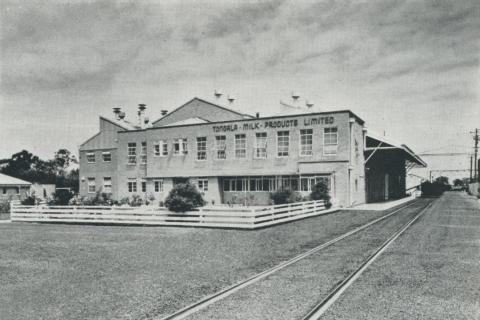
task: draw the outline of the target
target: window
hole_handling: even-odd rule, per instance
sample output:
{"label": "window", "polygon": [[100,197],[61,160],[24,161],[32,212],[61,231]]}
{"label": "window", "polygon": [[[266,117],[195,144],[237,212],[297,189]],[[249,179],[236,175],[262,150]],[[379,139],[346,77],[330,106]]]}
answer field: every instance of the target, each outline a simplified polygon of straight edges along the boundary
{"label": "window", "polygon": [[7,188],[3,188],[3,189],[2,193],[5,194],[7,193]]}
{"label": "window", "polygon": [[311,129],[302,129],[304,130],[300,130],[300,155],[303,156],[310,156],[313,154],[313,150],[312,146],[313,144],[313,130]]}
{"label": "window", "polygon": [[186,154],[188,153],[187,144],[187,139],[175,139],[174,142],[174,155],[179,155]]}
{"label": "window", "polygon": [[95,153],[87,153],[86,155],[87,159],[87,163],[95,163]]}
{"label": "window", "polygon": [[333,155],[337,153],[338,137],[337,127],[332,127],[330,128],[324,128],[324,154],[329,155]]}
{"label": "window", "polygon": [[154,191],[157,192],[163,192],[163,180],[155,180],[154,183]]}
{"label": "window", "polygon": [[256,133],[256,137],[254,153],[255,158],[266,158],[267,156],[267,134],[268,133],[265,132],[261,133]]}
{"label": "window", "polygon": [[102,152],[102,156],[103,162],[111,162],[111,153],[109,152]]}
{"label": "window", "polygon": [[199,191],[203,192],[208,191],[208,179],[198,179],[197,182],[197,186],[199,190]]}
{"label": "window", "polygon": [[18,187],[16,187],[16,194],[19,195],[20,193],[20,188]]}
{"label": "window", "polygon": [[112,181],[111,177],[104,177],[103,180],[103,192],[108,193],[112,193]]}
{"label": "window", "polygon": [[147,162],[147,144],[146,142],[142,142],[141,145],[141,155],[140,153],[141,164],[146,164]]}
{"label": "window", "polygon": [[135,163],[136,165],[136,143],[128,143],[128,147],[127,151],[128,155],[128,164],[134,165]]}
{"label": "window", "polygon": [[96,192],[95,179],[96,178],[88,178],[88,193],[94,193]]}
{"label": "window", "polygon": [[280,157],[288,157],[289,153],[289,131],[280,131],[278,132],[277,133],[277,156]]}
{"label": "window", "polygon": [[154,156],[158,157],[159,156],[167,156],[168,154],[168,144],[166,141],[162,140],[160,140],[160,141],[154,144]]}
{"label": "window", "polygon": [[216,158],[217,159],[222,159],[220,160],[226,159],[226,136],[222,135],[223,136],[216,136],[215,142]]}
{"label": "window", "polygon": [[207,138],[205,137],[197,137],[197,160],[206,160],[207,158]]}
{"label": "window", "polygon": [[137,183],[135,179],[129,179],[128,183],[127,181],[128,192],[132,193],[133,192],[137,192]]}
{"label": "window", "polygon": [[146,181],[141,181],[141,189],[144,194],[147,190],[147,185]]}
{"label": "window", "polygon": [[246,158],[246,135],[244,134],[236,134],[235,137],[235,158]]}
{"label": "window", "polygon": [[313,186],[318,183],[318,182],[323,181],[325,182],[328,188],[330,188],[330,185],[331,181],[329,176],[302,176],[300,180],[300,190],[303,191],[308,191],[308,192],[312,191]]}

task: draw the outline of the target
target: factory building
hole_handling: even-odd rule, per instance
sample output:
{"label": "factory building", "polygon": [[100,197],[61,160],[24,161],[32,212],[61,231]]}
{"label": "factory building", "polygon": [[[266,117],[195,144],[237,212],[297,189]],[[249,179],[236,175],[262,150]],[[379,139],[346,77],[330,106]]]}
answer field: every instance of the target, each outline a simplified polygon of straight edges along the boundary
{"label": "factory building", "polygon": [[136,195],[162,202],[175,184],[190,181],[201,191],[205,200],[211,204],[223,204],[266,205],[272,192],[282,189],[290,189],[307,196],[317,181],[327,182],[334,203],[344,206],[395,199],[405,196],[405,176],[410,167],[425,166],[424,162],[407,147],[372,135],[367,131],[363,120],[349,110],[326,112],[315,112],[296,108],[282,115],[271,117],[252,116],[200,98],[195,98],[170,112],[162,111],[162,117],[151,124],[145,116],[145,105],[139,105],[138,116],[135,121],[128,121],[125,115],[119,108],[115,108],[113,117],[100,117],[100,132],[80,146],[80,192],[82,196],[92,197],[98,192],[110,194],[116,200]]}

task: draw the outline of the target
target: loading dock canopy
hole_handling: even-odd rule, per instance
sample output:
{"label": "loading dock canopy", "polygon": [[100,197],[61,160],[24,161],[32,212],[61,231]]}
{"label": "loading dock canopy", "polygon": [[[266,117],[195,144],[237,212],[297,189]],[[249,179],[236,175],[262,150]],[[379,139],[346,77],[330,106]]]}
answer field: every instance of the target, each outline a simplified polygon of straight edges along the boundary
{"label": "loading dock canopy", "polygon": [[383,137],[378,136],[369,132],[366,134],[365,149],[365,158],[366,156],[365,165],[371,157],[377,152],[400,151],[403,156],[405,157],[406,165],[408,169],[415,167],[427,167],[427,164],[417,155],[409,148],[404,144],[399,144],[386,139]]}

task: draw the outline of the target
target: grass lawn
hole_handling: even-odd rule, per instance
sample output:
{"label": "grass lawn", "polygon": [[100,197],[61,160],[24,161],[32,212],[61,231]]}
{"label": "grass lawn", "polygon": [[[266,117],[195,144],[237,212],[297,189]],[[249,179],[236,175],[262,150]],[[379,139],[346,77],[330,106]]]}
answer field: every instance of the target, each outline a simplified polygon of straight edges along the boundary
{"label": "grass lawn", "polygon": [[345,211],[328,215],[302,220],[262,230],[250,231],[157,227],[134,227],[13,223],[0,225],[0,319],[147,319],[163,316],[231,284],[281,262],[352,228],[386,213]]}

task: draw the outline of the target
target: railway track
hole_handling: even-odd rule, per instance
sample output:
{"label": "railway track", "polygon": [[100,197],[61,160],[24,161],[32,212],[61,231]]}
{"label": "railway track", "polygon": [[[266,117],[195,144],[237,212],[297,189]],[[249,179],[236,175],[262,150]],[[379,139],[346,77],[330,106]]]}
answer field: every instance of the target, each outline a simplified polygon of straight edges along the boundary
{"label": "railway track", "polygon": [[[388,218],[400,212],[404,209],[412,206],[418,203],[418,201],[414,201],[395,210],[383,216],[373,220],[363,225],[353,229],[329,241],[319,245],[291,259],[281,263],[276,266],[254,275],[222,290],[210,295],[167,316],[159,319],[162,320],[176,320],[183,319],[233,294],[238,291],[255,283],[307,257],[359,232]],[[428,203],[418,214],[399,230],[383,243],[381,247],[372,254],[364,263],[328,294],[326,298],[319,302],[303,319],[317,319],[360,274],[375,260],[377,256],[381,254],[383,250],[411,225],[432,203]]]}
{"label": "railway track", "polygon": [[434,203],[431,202],[391,236],[372,254],[355,270],[333,289],[328,294],[328,295],[313,307],[308,314],[303,317],[302,320],[318,320],[325,312],[341,295],[368,267],[371,264],[384,252],[389,245],[393,242],[415,222],[420,216],[424,214],[429,207]]}

